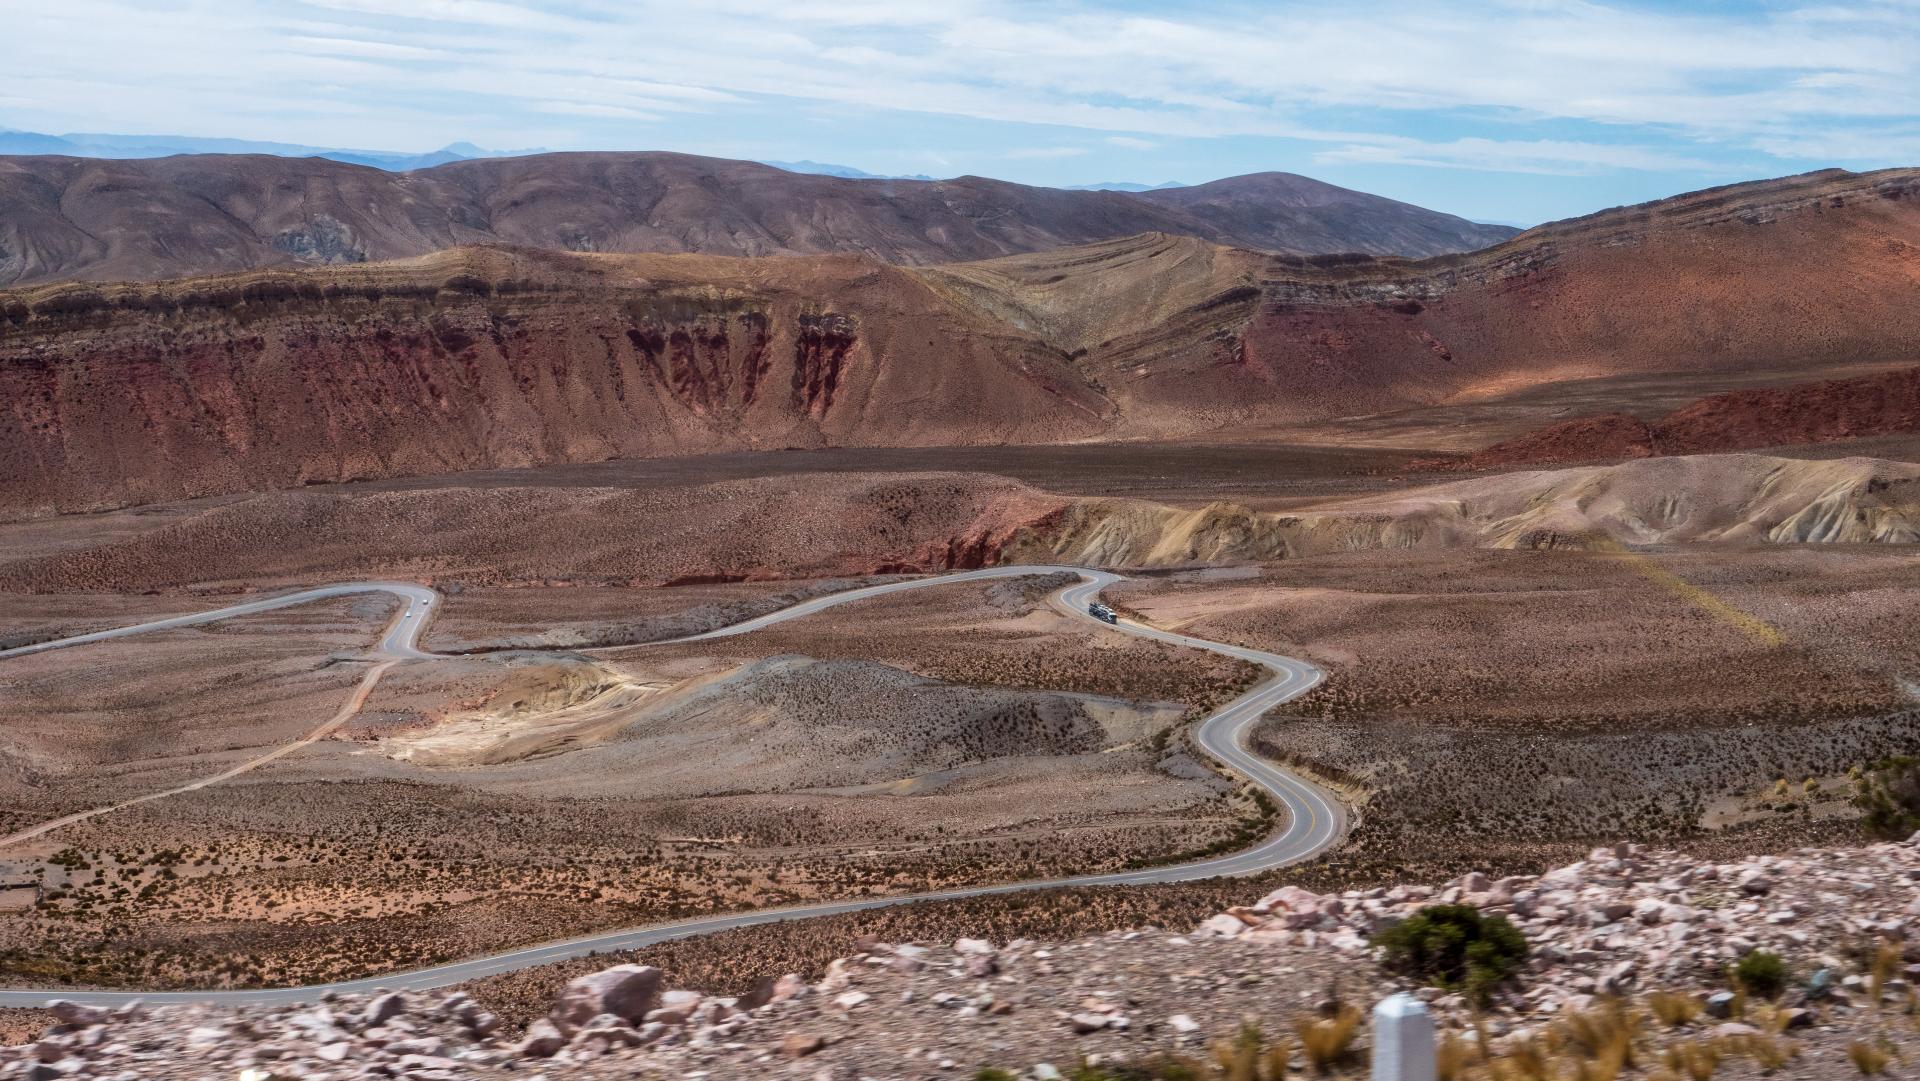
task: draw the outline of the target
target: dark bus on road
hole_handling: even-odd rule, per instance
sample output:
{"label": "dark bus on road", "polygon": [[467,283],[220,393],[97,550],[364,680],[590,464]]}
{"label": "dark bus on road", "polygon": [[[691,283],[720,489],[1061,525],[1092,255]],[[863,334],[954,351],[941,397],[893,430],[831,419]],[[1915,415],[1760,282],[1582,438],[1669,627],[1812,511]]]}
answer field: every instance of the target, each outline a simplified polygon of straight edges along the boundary
{"label": "dark bus on road", "polygon": [[1090,605],[1088,611],[1091,616],[1108,624],[1117,624],[1118,620],[1117,615],[1113,609],[1102,603],[1095,602]]}

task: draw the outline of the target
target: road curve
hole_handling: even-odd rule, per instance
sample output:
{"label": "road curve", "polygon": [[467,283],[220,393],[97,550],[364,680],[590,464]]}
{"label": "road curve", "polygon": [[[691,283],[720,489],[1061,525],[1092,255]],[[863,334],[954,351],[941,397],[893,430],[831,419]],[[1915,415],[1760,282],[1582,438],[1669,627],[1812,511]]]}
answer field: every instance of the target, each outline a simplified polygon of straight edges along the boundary
{"label": "road curve", "polygon": [[[93,1005],[118,1006],[128,1003],[246,1005],[308,1002],[325,993],[368,993],[380,989],[424,990],[593,954],[630,949],[742,927],[930,901],[967,898],[1040,889],[1177,882],[1257,873],[1312,857],[1337,844],[1347,825],[1344,805],[1316,785],[1253,754],[1246,744],[1251,728],[1266,711],[1313,688],[1324,676],[1315,666],[1277,654],[1196,638],[1122,619],[1114,631],[1234,657],[1265,666],[1273,675],[1204,719],[1194,729],[1195,743],[1225,766],[1260,787],[1287,810],[1287,826],[1252,848],[1202,861],[1112,873],[952,889],[928,893],[817,903],[696,918],[603,933],[410,971],[322,985],[239,991],[127,992],[0,990],[0,1007],[35,1007],[55,997]],[[195,625],[353,593],[387,592],[407,602],[380,642],[379,655],[390,660],[431,658],[418,643],[439,599],[437,593],[416,584],[365,582],[324,587],[209,612],[1,651],[0,659],[150,631]],[[1023,565],[990,568],[870,586],[821,597],[727,627],[670,641],[695,641],[736,636],[842,605],[896,592],[959,582],[1065,572],[1079,575],[1083,581],[1052,594],[1050,604],[1067,615],[1097,623],[1086,609],[1105,587],[1123,579],[1109,572],[1076,567]]]}
{"label": "road curve", "polygon": [[43,642],[0,651],[0,660],[112,639],[193,626],[295,606],[329,598],[372,593],[390,594],[405,602],[406,607],[393,618],[374,651],[382,657],[398,659],[431,659],[437,655],[418,649],[419,639],[439,602],[439,593],[414,583],[390,582],[364,582],[325,586],[213,610]]}

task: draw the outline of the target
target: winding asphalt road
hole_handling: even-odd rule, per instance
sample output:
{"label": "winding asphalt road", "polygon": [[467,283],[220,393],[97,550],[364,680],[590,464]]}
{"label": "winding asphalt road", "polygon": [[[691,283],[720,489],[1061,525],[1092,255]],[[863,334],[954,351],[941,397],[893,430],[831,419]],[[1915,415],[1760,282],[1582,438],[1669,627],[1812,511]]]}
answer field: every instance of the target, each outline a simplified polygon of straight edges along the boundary
{"label": "winding asphalt road", "polygon": [[[0,1006],[35,1007],[54,997],[94,1005],[207,1003],[229,1005],[307,1002],[327,992],[366,993],[381,989],[430,989],[558,961],[754,925],[868,910],[910,903],[1069,887],[1161,883],[1253,874],[1312,857],[1337,844],[1346,827],[1345,807],[1321,788],[1253,754],[1247,747],[1248,732],[1266,711],[1311,689],[1323,676],[1315,666],[1277,654],[1201,639],[1122,619],[1113,631],[1230,656],[1265,666],[1273,675],[1203,720],[1193,732],[1197,744],[1226,767],[1264,790],[1287,810],[1286,827],[1250,849],[1196,862],[1105,874],[962,888],[921,894],[818,903],[697,918],[599,934],[406,972],[322,985],[262,990],[157,993],[0,990]],[[388,592],[404,602],[377,647],[376,664],[331,726],[355,712],[379,674],[396,662],[434,657],[418,645],[440,597],[433,590],[407,583],[369,582],[329,586],[202,613],[0,651],[0,659],[131,635],[189,626],[351,594]],[[1048,598],[1060,612],[1107,627],[1088,614],[1088,605],[1120,575],[1077,567],[1007,566],[871,586],[820,597],[740,623],[673,641],[694,641],[737,636],[837,606],[907,590],[967,581],[1068,572],[1083,579]],[[204,787],[314,741],[331,728],[325,727],[267,757],[187,787]],[[72,816],[26,831],[35,836],[77,819]],[[83,813],[82,817],[109,811],[125,804]],[[0,847],[23,835],[0,839]]]}
{"label": "winding asphalt road", "polygon": [[405,608],[395,616],[375,649],[380,656],[399,659],[431,659],[437,655],[418,649],[418,642],[440,599],[436,591],[416,584],[395,582],[365,582],[326,586],[208,611],[70,637],[0,651],[0,660],[118,638],[200,625],[343,596],[373,593],[390,594],[405,602]]}

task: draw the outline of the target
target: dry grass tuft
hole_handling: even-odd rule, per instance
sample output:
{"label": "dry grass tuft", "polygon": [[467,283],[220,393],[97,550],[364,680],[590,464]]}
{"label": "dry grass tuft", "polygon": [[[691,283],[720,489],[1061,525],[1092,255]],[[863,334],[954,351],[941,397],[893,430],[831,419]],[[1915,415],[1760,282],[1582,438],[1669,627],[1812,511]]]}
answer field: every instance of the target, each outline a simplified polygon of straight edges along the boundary
{"label": "dry grass tuft", "polygon": [[1690,1081],[1710,1081],[1719,1065],[1723,1052],[1717,1044],[1693,1040],[1686,1040],[1670,1045],[1663,1056],[1664,1065],[1674,1074]]}
{"label": "dry grass tuft", "polygon": [[1483,1054],[1475,1044],[1454,1034],[1450,1033],[1442,1037],[1436,1049],[1436,1072],[1438,1081],[1466,1081],[1473,1067],[1485,1061]]}
{"label": "dry grass tuft", "polygon": [[[1250,1022],[1243,1024],[1233,1041],[1217,1045],[1214,1049],[1215,1074],[1226,1081],[1285,1081],[1291,1054],[1290,1041],[1283,1039],[1268,1047],[1259,1025]],[[1155,1079],[1171,1075],[1154,1074]]]}
{"label": "dry grass tuft", "polygon": [[1728,1059],[1746,1058],[1765,1076],[1781,1070],[1800,1056],[1802,1046],[1781,1036],[1791,1015],[1786,1009],[1758,1007],[1750,1019],[1760,1031],[1751,1035],[1710,1038],[1683,1038],[1661,1047],[1650,1034],[1655,1017],[1671,1028],[1688,1024],[1702,1013],[1698,999],[1676,993],[1655,992],[1644,1009],[1618,999],[1602,1000],[1585,1009],[1565,1009],[1541,1034],[1502,1041],[1497,1047],[1480,1028],[1478,1044],[1463,1035],[1445,1035],[1436,1053],[1439,1081],[1615,1081],[1640,1076],[1653,1081],[1709,1081]]}
{"label": "dry grass tuft", "polygon": [[1782,1069],[1790,1060],[1798,1057],[1800,1050],[1798,1043],[1769,1037],[1759,1037],[1747,1039],[1744,1050],[1766,1074]]}
{"label": "dry grass tuft", "polygon": [[1647,1005],[1652,1014],[1667,1028],[1677,1028],[1695,1021],[1703,1012],[1703,1005],[1697,997],[1691,994],[1667,992],[1655,992],[1647,997]]}
{"label": "dry grass tuft", "polygon": [[1549,1031],[1549,1044],[1580,1063],[1610,1066],[1611,1072],[1602,1072],[1609,1077],[1634,1064],[1634,1044],[1645,1024],[1645,1015],[1636,1010],[1629,1009],[1624,1002],[1615,999],[1604,1001],[1586,1010],[1565,1009]]}
{"label": "dry grass tuft", "polygon": [[1332,1017],[1314,1019],[1303,1017],[1296,1022],[1296,1032],[1303,1052],[1310,1066],[1318,1073],[1325,1075],[1350,1061],[1353,1056],[1353,1046],[1363,1018],[1362,1012],[1353,1005],[1342,1005]]}
{"label": "dry grass tuft", "polygon": [[1512,1042],[1506,1053],[1488,1062],[1488,1073],[1492,1081],[1552,1081],[1554,1075],[1551,1056],[1542,1042],[1538,1038]]}
{"label": "dry grass tuft", "polygon": [[1891,1045],[1883,1039],[1872,1043],[1856,1040],[1849,1044],[1847,1051],[1848,1059],[1862,1076],[1876,1076],[1884,1074],[1896,1055]]}
{"label": "dry grass tuft", "polygon": [[1575,1081],[1614,1081],[1635,1064],[1635,1042],[1645,1025],[1645,1015],[1618,1000],[1605,1000],[1586,1010],[1566,1009],[1549,1028],[1546,1037],[1547,1048],[1563,1063],[1562,1073]]}
{"label": "dry grass tuft", "polygon": [[1873,1009],[1880,1010],[1886,989],[1890,981],[1901,971],[1904,960],[1903,944],[1895,941],[1882,939],[1874,951],[1868,975],[1870,1002]]}

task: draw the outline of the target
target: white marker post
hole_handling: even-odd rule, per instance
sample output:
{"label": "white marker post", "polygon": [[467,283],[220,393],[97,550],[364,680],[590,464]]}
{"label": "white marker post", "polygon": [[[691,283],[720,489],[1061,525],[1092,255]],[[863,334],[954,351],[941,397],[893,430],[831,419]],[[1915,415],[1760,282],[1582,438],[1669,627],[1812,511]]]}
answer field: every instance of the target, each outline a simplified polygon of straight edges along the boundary
{"label": "white marker post", "polygon": [[1377,1004],[1373,1012],[1372,1081],[1436,1081],[1435,1029],[1424,1003],[1412,995],[1401,993],[1388,997]]}

